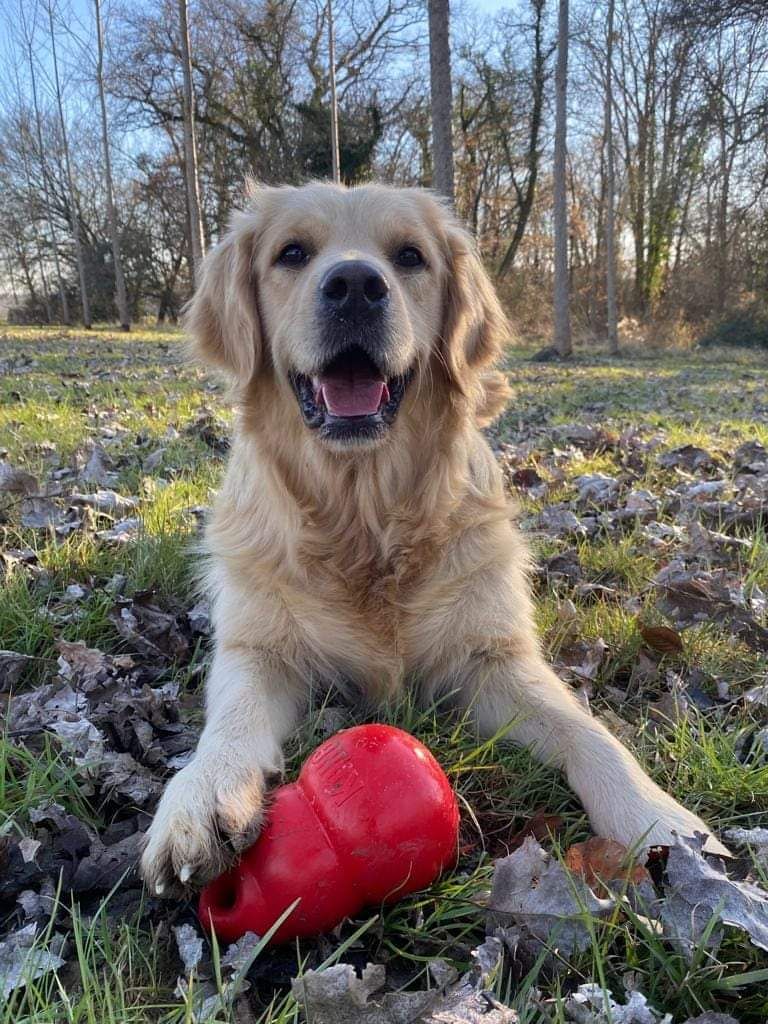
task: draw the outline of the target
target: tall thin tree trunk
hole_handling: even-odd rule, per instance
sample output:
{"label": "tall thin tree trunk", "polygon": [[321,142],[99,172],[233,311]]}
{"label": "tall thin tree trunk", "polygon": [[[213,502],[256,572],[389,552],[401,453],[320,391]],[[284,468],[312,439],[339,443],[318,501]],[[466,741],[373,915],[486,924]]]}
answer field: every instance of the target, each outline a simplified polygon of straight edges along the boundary
{"label": "tall thin tree trunk", "polygon": [[94,0],[97,35],[97,56],[96,73],[101,113],[102,142],[104,159],[107,213],[114,267],[116,304],[122,329],[127,332],[131,328],[123,266],[118,225],[114,201],[114,194],[109,144],[108,127],[103,75],[103,31],[101,17],[101,0]]}
{"label": "tall thin tree trunk", "polygon": [[333,0],[328,0],[327,8],[328,22],[329,68],[329,72],[331,99],[331,146],[332,168],[332,179],[337,184],[341,182],[340,163],[338,104],[336,84],[336,71],[335,38],[333,11]]}
{"label": "tall thin tree trunk", "polygon": [[43,305],[45,310],[46,322],[50,324],[53,320],[50,296],[43,255],[43,251],[37,222],[34,212],[35,191],[33,187],[28,156],[26,150],[26,144],[22,141],[21,146],[22,160],[24,169],[29,201],[29,214],[33,237],[36,260],[40,276],[42,291]]}
{"label": "tall thin tree trunk", "polygon": [[49,325],[53,321],[50,293],[44,262],[42,248],[39,234],[36,223],[34,227],[35,247],[38,267],[40,273],[46,321]]}
{"label": "tall thin tree trunk", "polygon": [[181,42],[183,81],[185,174],[187,198],[190,220],[190,250],[193,267],[193,275],[195,278],[204,254],[204,241],[201,210],[195,126],[195,107],[192,77],[192,70],[187,0],[178,0],[178,6]]}
{"label": "tall thin tree trunk", "polygon": [[37,305],[37,293],[34,284],[34,280],[30,271],[29,261],[18,236],[16,240],[17,256],[20,264],[29,295],[30,302],[33,308]]}
{"label": "tall thin tree trunk", "polygon": [[80,282],[83,322],[85,329],[90,329],[92,324],[81,235],[81,221],[73,177],[62,97],[56,47],[52,0],[48,0],[47,9],[50,31],[52,61],[57,104],[61,129],[69,198],[69,218]]}
{"label": "tall thin tree trunk", "polygon": [[609,352],[616,355],[619,351],[616,276],[615,230],[615,156],[613,134],[613,70],[612,66],[615,0],[609,0],[608,5],[607,43],[606,52],[605,134],[606,156],[606,203],[605,230],[607,331]]}
{"label": "tall thin tree trunk", "polygon": [[43,142],[41,118],[37,94],[35,65],[31,38],[27,43],[31,85],[36,128],[36,134],[43,187],[43,192],[46,211],[46,217],[52,245],[54,264],[57,280],[63,322],[68,325],[70,321],[70,314],[65,282],[62,273],[58,247],[58,239],[53,218],[52,207],[45,157],[45,150]]}
{"label": "tall thin tree trunk", "polygon": [[731,166],[728,157],[728,149],[726,131],[726,115],[722,93],[723,85],[721,85],[718,132],[719,151],[718,156],[719,180],[719,194],[717,202],[716,223],[717,254],[716,269],[716,311],[721,317],[726,310],[728,289],[728,218],[730,191]]}
{"label": "tall thin tree trunk", "polygon": [[454,197],[454,180],[452,122],[452,97],[449,19],[449,0],[428,0],[432,137],[433,157],[433,187],[453,203]]}
{"label": "tall thin tree trunk", "polygon": [[554,345],[560,357],[566,359],[572,352],[572,344],[570,316],[570,291],[568,271],[568,222],[566,168],[567,73],[568,51],[569,13],[568,0],[559,0],[557,62],[555,75],[556,117],[554,153],[554,228],[555,260],[554,289]]}
{"label": "tall thin tree trunk", "polygon": [[11,288],[11,293],[14,305],[14,306],[18,306],[19,302],[18,295],[16,288],[16,281],[13,266],[13,262],[9,253],[6,249],[6,259],[8,278]]}
{"label": "tall thin tree trunk", "polygon": [[538,0],[535,4],[533,86],[533,98],[526,160],[528,175],[525,189],[520,207],[513,237],[498,268],[497,276],[500,280],[507,273],[514,263],[518,249],[523,239],[532,210],[536,191],[540,160],[539,139],[542,123],[543,106],[546,77],[546,57],[543,42],[543,28],[544,0]]}
{"label": "tall thin tree trunk", "polygon": [[29,205],[29,218],[34,244],[36,260],[40,275],[45,313],[47,323],[52,323],[52,311],[43,251],[37,219],[35,215],[36,190],[33,186],[28,147],[26,124],[21,118],[23,95],[17,69],[15,69],[15,82],[20,105],[19,138],[20,149]]}
{"label": "tall thin tree trunk", "polygon": [[46,274],[42,249],[39,233],[36,224],[34,229],[35,239],[35,244],[37,257],[37,261],[40,273],[43,296],[43,301],[47,323],[51,324],[53,320],[50,291]]}

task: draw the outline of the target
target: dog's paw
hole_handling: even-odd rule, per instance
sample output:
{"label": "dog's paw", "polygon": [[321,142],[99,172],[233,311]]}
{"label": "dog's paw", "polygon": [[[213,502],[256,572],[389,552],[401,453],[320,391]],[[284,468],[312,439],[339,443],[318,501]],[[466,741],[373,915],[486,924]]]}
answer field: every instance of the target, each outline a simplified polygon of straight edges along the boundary
{"label": "dog's paw", "polygon": [[174,895],[187,886],[200,887],[225,870],[237,854],[249,846],[257,837],[262,823],[263,777],[260,772],[232,772],[220,765],[203,766],[194,761],[169,781],[148,833],[141,861],[141,872],[150,891],[158,895]]}
{"label": "dog's paw", "polygon": [[676,836],[693,837],[697,832],[707,836],[704,848],[707,852],[729,857],[731,853],[715,836],[712,829],[704,821],[659,789],[656,793],[639,795],[619,808],[613,807],[607,821],[594,823],[599,834],[614,838],[629,848],[645,848],[658,845],[673,846]]}

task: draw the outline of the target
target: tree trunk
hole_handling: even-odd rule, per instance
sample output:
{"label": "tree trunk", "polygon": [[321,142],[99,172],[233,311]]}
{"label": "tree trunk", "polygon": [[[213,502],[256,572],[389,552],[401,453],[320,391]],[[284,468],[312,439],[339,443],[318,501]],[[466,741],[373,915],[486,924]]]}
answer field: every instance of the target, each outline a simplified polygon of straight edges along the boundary
{"label": "tree trunk", "polygon": [[555,257],[554,290],[554,344],[560,358],[567,358],[572,352],[570,313],[570,292],[568,270],[568,225],[566,163],[567,74],[569,17],[568,0],[559,0],[557,62],[555,75],[556,117],[554,153],[554,231]]}
{"label": "tree trunk", "polygon": [[183,77],[185,175],[188,207],[190,218],[190,250],[192,261],[193,278],[196,278],[199,266],[204,254],[204,241],[202,224],[195,127],[195,107],[193,87],[187,0],[178,0]]}
{"label": "tree trunk", "polygon": [[536,190],[540,158],[539,143],[541,128],[546,76],[546,57],[543,44],[543,24],[544,2],[537,2],[534,6],[535,11],[534,40],[534,83],[532,108],[526,161],[528,175],[524,194],[520,207],[513,237],[498,268],[497,276],[500,280],[513,265],[518,250],[524,236],[533,206]]}
{"label": "tree trunk", "polygon": [[14,306],[19,306],[19,301],[18,294],[16,288],[16,282],[12,259],[10,254],[6,249],[6,259],[8,278],[10,284],[12,297]]}
{"label": "tree trunk", "polygon": [[428,0],[431,106],[433,165],[433,188],[454,203],[454,179],[452,125],[452,97],[449,22],[449,0]]}
{"label": "tree trunk", "polygon": [[718,133],[719,150],[718,159],[720,192],[717,204],[716,227],[717,249],[716,274],[716,310],[719,316],[723,315],[727,306],[728,284],[728,218],[730,191],[731,166],[729,161],[726,131],[726,116],[723,99],[721,94],[720,103]]}
{"label": "tree trunk", "polygon": [[34,210],[35,198],[35,191],[33,187],[29,159],[26,146],[24,129],[21,125],[20,149],[25,178],[28,201],[28,213],[34,245],[34,251],[41,281],[43,303],[47,323],[52,323],[52,314],[49,291],[41,242]]}
{"label": "tree trunk", "polygon": [[48,0],[47,7],[51,41],[51,51],[56,97],[60,123],[69,197],[69,218],[80,282],[83,324],[86,329],[90,329],[92,325],[83,251],[82,246],[80,217],[72,170],[64,113],[55,40],[55,33],[52,2]]}
{"label": "tree trunk", "polygon": [[604,133],[606,150],[605,229],[606,281],[606,304],[608,347],[611,354],[617,354],[619,350],[616,280],[615,229],[615,158],[613,134],[613,44],[615,0],[609,0],[608,7],[606,62],[605,121]]}
{"label": "tree trunk", "polygon": [[336,85],[336,71],[335,38],[333,12],[333,0],[328,0],[327,8],[328,22],[329,70],[331,101],[331,146],[332,168],[332,180],[337,184],[341,183],[340,164],[338,104]]}
{"label": "tree trunk", "polygon": [[[28,209],[27,215],[34,245],[34,252],[40,276],[45,314],[47,323],[52,323],[52,314],[48,284],[45,269],[45,264],[35,208],[37,197],[36,190],[33,186],[30,164],[30,156],[27,144],[27,125],[20,112],[19,126],[19,151],[21,158],[27,195]],[[23,109],[23,94],[17,70],[15,68],[15,81],[20,111]]]}
{"label": "tree trunk", "polygon": [[18,237],[16,240],[17,254],[29,295],[30,303],[33,309],[37,304],[37,293],[34,285],[34,281],[30,271],[29,262]]}
{"label": "tree trunk", "polygon": [[96,71],[101,113],[102,140],[105,174],[107,214],[114,267],[116,304],[122,329],[128,333],[131,327],[122,261],[119,231],[114,201],[114,195],[109,144],[108,126],[103,76],[103,33],[101,17],[101,0],[94,0],[97,35],[97,60]]}
{"label": "tree trunk", "polygon": [[35,118],[38,153],[43,184],[43,191],[48,227],[50,233],[53,252],[54,265],[56,274],[63,322],[68,325],[70,321],[70,315],[65,283],[63,278],[58,248],[58,239],[53,218],[50,192],[45,157],[45,149],[43,143],[42,126],[37,94],[35,66],[31,38],[27,43],[33,103]]}

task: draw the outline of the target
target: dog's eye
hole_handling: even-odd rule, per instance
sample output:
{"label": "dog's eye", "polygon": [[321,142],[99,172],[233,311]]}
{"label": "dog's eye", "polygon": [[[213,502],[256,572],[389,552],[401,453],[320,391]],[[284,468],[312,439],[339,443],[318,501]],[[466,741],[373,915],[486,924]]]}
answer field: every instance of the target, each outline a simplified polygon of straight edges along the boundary
{"label": "dog's eye", "polygon": [[290,243],[283,248],[277,258],[277,263],[287,267],[299,267],[305,265],[309,259],[309,255],[306,249],[301,245],[297,243]]}
{"label": "dog's eye", "polygon": [[408,269],[418,268],[424,266],[425,262],[423,257],[419,250],[414,246],[404,246],[395,255],[393,261],[396,266]]}

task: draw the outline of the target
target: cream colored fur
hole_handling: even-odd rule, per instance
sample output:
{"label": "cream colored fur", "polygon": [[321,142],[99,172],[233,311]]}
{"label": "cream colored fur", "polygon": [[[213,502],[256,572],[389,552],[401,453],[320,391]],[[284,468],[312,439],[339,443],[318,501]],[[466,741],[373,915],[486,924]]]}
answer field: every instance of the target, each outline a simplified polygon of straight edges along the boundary
{"label": "cream colored fur", "polygon": [[[498,466],[478,427],[492,418],[506,399],[505,382],[492,368],[509,328],[469,237],[445,208],[426,192],[371,185],[353,189],[315,183],[302,188],[256,189],[222,241],[207,255],[186,322],[201,357],[233,376],[239,411],[232,453],[207,531],[216,648],[207,684],[206,722],[194,760],[169,783],[151,827],[141,867],[148,883],[157,892],[207,881],[255,836],[259,826],[266,776],[281,770],[281,745],[296,728],[313,682],[353,684],[370,698],[387,698],[409,684],[426,700],[450,691],[485,736],[506,728],[511,741],[529,745],[536,756],[563,769],[597,833],[630,844],[668,843],[673,833],[711,832],[705,824],[660,789],[601,723],[589,715],[544,661],[535,631],[527,571],[529,550],[511,520]],[[394,370],[417,368],[394,426],[383,443],[341,452],[325,445],[304,425],[288,381],[288,371],[310,365],[317,342],[314,301],[319,279],[334,261],[351,255],[375,263],[391,282]],[[418,244],[429,265],[421,274],[401,274],[390,264],[391,253],[404,244]],[[313,259],[299,272],[274,264],[281,247],[297,239],[310,248]],[[709,848],[725,851],[713,836]]]}

